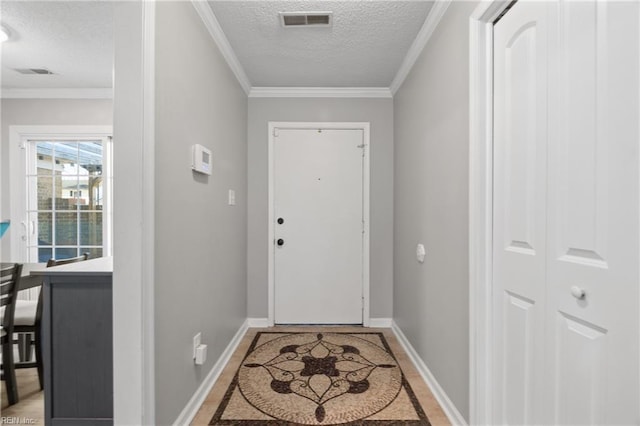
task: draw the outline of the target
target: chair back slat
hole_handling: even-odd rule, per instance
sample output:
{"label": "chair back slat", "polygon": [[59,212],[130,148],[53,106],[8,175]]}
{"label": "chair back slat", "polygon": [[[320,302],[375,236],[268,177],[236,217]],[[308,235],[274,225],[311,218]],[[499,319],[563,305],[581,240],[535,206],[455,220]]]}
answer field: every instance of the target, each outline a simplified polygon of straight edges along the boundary
{"label": "chair back slat", "polygon": [[0,269],[0,307],[3,307],[2,327],[6,331],[12,332],[13,328],[13,324],[15,307],[15,303],[19,287],[19,283],[22,271],[22,264],[14,264],[14,265]]}

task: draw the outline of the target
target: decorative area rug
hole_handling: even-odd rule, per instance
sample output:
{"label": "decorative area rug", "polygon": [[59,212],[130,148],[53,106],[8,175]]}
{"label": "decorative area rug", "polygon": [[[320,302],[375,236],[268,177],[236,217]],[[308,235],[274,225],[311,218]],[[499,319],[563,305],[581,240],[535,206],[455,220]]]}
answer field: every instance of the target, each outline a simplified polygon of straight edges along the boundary
{"label": "decorative area rug", "polygon": [[345,333],[339,332],[307,333],[257,332],[242,362],[209,424],[214,425],[286,425],[290,424],[319,425],[351,424],[358,425],[431,425],[425,413],[404,375],[382,333],[374,332]]}

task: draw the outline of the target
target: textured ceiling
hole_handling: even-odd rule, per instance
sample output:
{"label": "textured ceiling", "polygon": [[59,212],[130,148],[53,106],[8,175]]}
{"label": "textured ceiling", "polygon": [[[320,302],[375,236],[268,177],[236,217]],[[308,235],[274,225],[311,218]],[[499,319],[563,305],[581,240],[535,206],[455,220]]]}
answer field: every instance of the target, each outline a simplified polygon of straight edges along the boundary
{"label": "textured ceiling", "polygon": [[[209,4],[253,86],[294,87],[389,87],[407,52],[423,24],[432,5],[431,1],[226,1],[209,0]],[[278,12],[285,11],[333,11],[333,26],[329,28],[284,28],[280,25]]]}
{"label": "textured ceiling", "polygon": [[[415,37],[423,24],[432,5],[431,1],[422,0],[404,1],[225,1],[209,0],[210,5],[252,85],[257,87],[389,87]],[[113,50],[113,3],[109,0],[73,1],[2,1],[0,5],[1,23],[11,31],[11,40],[2,44],[1,84],[4,89],[77,88],[112,88]],[[278,11],[333,11],[333,26],[329,28],[283,28],[280,24]],[[21,75],[14,68],[48,68],[55,75]]]}
{"label": "textured ceiling", "polygon": [[[109,1],[11,1],[1,0],[0,5],[0,15],[2,23],[11,33],[10,40],[2,44],[2,88],[112,88],[113,50],[113,4]],[[46,68],[52,71],[55,75],[21,75],[13,68]]]}

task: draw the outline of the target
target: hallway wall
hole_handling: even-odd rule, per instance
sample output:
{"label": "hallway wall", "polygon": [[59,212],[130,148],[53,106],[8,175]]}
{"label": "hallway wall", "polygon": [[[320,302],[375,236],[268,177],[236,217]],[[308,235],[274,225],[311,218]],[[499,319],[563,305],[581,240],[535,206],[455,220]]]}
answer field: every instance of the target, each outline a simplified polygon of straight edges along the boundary
{"label": "hallway wall", "polygon": [[[453,1],[409,75],[394,98],[395,148],[394,208],[394,319],[459,411],[468,421],[469,415],[469,270],[468,259],[469,87],[469,52],[468,19],[478,3]],[[418,242],[426,246],[426,259],[423,265],[416,261],[415,252]]]}
{"label": "hallway wall", "polygon": [[[173,423],[202,382],[246,318],[246,201],[247,157],[247,97],[190,2],[157,2],[156,7],[156,44],[155,215],[155,368],[156,424],[164,425]],[[198,143],[212,149],[213,173],[208,177],[191,171],[191,146]],[[192,358],[192,338],[198,332],[202,332],[202,343],[208,345],[207,363],[196,367]],[[236,206],[228,206],[228,189],[236,190]]]}
{"label": "hallway wall", "polygon": [[370,158],[370,219],[371,223],[370,254],[370,313],[372,318],[390,318],[392,314],[393,233],[393,99],[370,98],[366,99],[340,98],[249,98],[248,158],[248,255],[247,259],[248,281],[248,317],[266,318],[268,314],[268,283],[267,279],[268,229],[268,121],[331,122],[370,122],[371,145]]}

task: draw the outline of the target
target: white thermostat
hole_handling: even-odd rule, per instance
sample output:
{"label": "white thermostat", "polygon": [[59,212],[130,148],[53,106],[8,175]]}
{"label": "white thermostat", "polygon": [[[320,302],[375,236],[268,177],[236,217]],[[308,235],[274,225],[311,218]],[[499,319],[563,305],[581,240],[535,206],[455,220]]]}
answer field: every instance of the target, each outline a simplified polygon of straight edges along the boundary
{"label": "white thermostat", "polygon": [[210,150],[199,144],[192,145],[192,169],[197,172],[209,175],[211,175],[212,167],[212,155]]}

